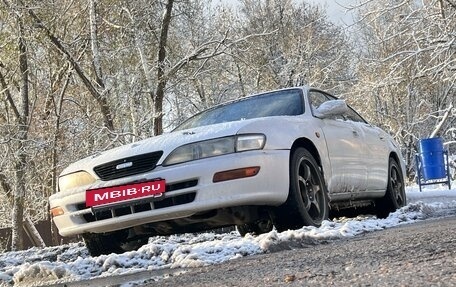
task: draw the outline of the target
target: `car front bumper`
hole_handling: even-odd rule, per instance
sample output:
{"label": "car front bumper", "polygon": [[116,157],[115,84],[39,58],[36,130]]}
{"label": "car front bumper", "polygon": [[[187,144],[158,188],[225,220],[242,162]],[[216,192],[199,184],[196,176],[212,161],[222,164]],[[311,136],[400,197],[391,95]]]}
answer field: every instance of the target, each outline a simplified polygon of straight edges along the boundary
{"label": "car front bumper", "polygon": [[[289,150],[257,150],[215,157],[167,167],[159,166],[150,172],[106,182],[98,181],[92,185],[74,189],[67,192],[54,194],[49,199],[51,208],[59,206],[65,213],[53,218],[61,236],[68,236],[91,232],[96,233],[109,232],[149,223],[189,217],[197,213],[222,208],[251,205],[278,206],[287,200],[289,185]],[[148,204],[143,202],[139,211],[131,207],[134,201],[129,201],[117,203],[117,211],[98,209],[85,208],[85,197],[86,189],[127,184],[137,181],[149,180],[157,178],[165,179],[169,189],[159,201],[152,201],[149,208],[142,208]],[[213,175],[218,172],[248,167],[259,166],[259,173],[254,176],[213,183]]]}

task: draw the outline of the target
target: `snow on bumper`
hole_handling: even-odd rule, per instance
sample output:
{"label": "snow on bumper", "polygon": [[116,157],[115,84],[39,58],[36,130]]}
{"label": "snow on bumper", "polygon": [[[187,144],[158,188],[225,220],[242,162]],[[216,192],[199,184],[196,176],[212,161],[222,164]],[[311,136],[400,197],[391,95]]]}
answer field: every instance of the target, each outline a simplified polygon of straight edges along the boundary
{"label": "snow on bumper", "polygon": [[[221,208],[248,205],[262,205],[277,206],[284,202],[288,196],[289,178],[289,150],[259,150],[216,157],[168,167],[159,166],[154,170],[150,172],[107,182],[99,181],[93,185],[63,193],[58,193],[50,197],[50,208],[59,206],[64,210],[64,214],[53,218],[61,236],[67,236],[90,232],[98,233],[108,232],[148,223],[188,217],[196,213]],[[156,203],[157,208],[126,214],[114,215],[108,218],[95,219],[92,209],[85,207],[85,197],[86,189],[107,186],[121,185],[140,180],[151,180],[149,179],[161,178],[166,180],[167,186],[172,186],[171,190],[166,192],[163,200]],[[213,175],[218,172],[248,167],[259,166],[260,170],[256,176],[213,183]],[[177,200],[184,203],[163,205],[165,201],[174,199],[188,197],[187,201]]]}

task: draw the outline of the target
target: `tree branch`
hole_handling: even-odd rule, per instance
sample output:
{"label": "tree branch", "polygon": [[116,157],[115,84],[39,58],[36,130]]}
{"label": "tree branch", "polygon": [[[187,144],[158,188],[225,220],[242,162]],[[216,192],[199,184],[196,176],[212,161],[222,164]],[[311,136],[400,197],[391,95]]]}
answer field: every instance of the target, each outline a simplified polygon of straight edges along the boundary
{"label": "tree branch", "polygon": [[0,83],[2,87],[2,89],[0,92],[4,93],[9,104],[10,104],[14,114],[17,120],[19,120],[21,119],[21,115],[18,110],[17,106],[15,104],[8,86],[4,77],[1,71],[0,72]]}
{"label": "tree branch", "polygon": [[453,106],[451,103],[450,105],[447,110],[446,110],[444,115],[440,122],[437,125],[434,130],[429,137],[432,138],[436,136],[448,118],[453,108]]}
{"label": "tree branch", "polygon": [[0,172],[0,186],[3,190],[7,198],[11,200],[12,196],[12,188],[7,179],[7,178],[5,174]]}
{"label": "tree branch", "polygon": [[[40,18],[34,13],[32,9],[27,9],[29,14],[34,21],[37,27],[45,32],[46,35],[51,42],[61,53],[65,55],[75,71],[94,99],[96,100],[100,107],[103,116],[104,124],[109,130],[114,130],[114,124],[112,115],[109,106],[108,102],[102,93],[98,92],[98,91],[87,76],[79,64],[69,51],[65,48],[59,39],[45,26]],[[20,0],[19,2],[26,7]]]}
{"label": "tree branch", "polygon": [[454,9],[456,9],[456,3],[453,3],[453,2],[449,0],[444,0]]}

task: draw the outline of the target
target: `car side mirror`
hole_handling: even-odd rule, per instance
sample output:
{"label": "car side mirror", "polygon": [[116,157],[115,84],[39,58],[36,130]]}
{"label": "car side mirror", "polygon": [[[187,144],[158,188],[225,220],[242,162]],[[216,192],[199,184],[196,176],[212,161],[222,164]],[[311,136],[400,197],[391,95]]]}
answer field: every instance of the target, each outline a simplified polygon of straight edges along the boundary
{"label": "car side mirror", "polygon": [[315,110],[314,109],[314,114],[316,117],[323,118],[329,118],[327,117],[342,115],[348,112],[348,107],[345,101],[346,100],[331,100],[323,103]]}

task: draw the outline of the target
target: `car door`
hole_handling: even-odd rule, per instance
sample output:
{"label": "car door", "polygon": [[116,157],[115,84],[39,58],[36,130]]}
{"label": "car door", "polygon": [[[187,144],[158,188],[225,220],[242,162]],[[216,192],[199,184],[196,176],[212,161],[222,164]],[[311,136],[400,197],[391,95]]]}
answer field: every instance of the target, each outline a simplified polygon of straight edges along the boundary
{"label": "car door", "polygon": [[[328,190],[332,193],[354,193],[366,190],[367,174],[367,168],[365,164],[365,158],[367,155],[364,130],[362,129],[352,121],[348,121],[342,116],[335,116],[335,117],[320,119],[320,125],[325,137],[331,168],[331,173],[330,178],[327,178],[328,184]],[[324,102],[337,99],[319,91],[309,91],[309,101],[312,112],[320,106]]]}
{"label": "car door", "polygon": [[386,141],[386,134],[380,129],[367,123],[361,116],[349,107],[349,111],[343,116],[346,120],[351,122],[363,131],[367,155],[365,159],[365,164],[367,168],[367,175],[366,190],[385,190],[387,181],[389,152]]}
{"label": "car door", "polygon": [[360,124],[366,136],[365,139],[368,155],[366,164],[368,172],[367,177],[367,190],[385,190],[388,178],[389,150],[386,142],[387,138],[385,133],[378,128],[374,126],[367,124]]}

